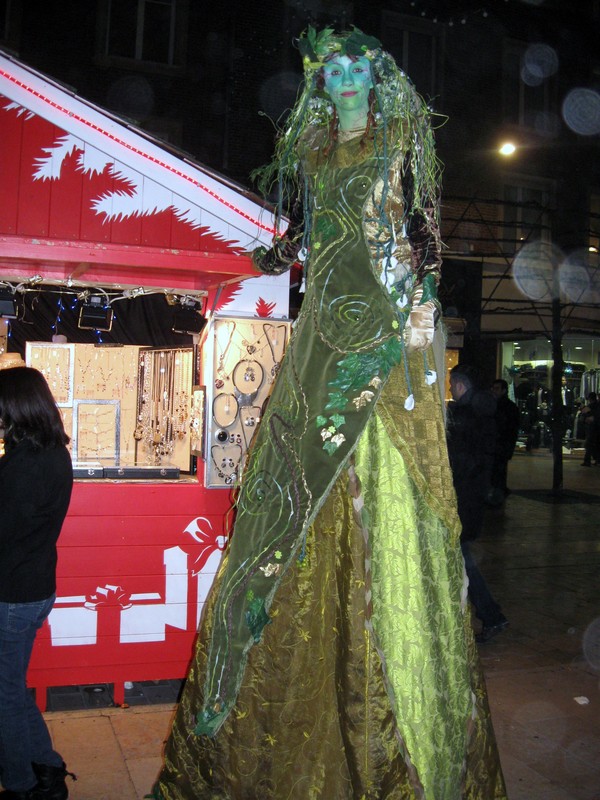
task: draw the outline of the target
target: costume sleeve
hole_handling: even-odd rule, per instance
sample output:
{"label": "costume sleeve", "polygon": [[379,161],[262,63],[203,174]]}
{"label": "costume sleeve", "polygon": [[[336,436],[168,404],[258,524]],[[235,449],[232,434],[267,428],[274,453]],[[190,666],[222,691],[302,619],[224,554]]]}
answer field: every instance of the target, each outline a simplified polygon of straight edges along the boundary
{"label": "costume sleeve", "polygon": [[400,154],[390,176],[390,195],[388,199],[389,214],[394,221],[394,228],[401,236],[403,244],[396,247],[404,262],[405,277],[402,282],[407,288],[407,299],[410,305],[410,312],[404,328],[404,340],[409,351],[425,350],[432,344],[440,306],[437,300],[437,287],[440,278],[441,262],[441,246],[434,199],[426,198],[427,202],[419,203],[414,200],[415,183],[412,171],[410,153]]}
{"label": "costume sleeve", "polygon": [[272,246],[268,248],[261,246],[255,249],[252,254],[252,260],[255,266],[259,271],[269,275],[279,275],[289,270],[297,261],[297,257],[302,245],[304,227],[303,206],[301,199],[297,198],[292,205],[288,228],[283,236],[275,237]]}
{"label": "costume sleeve", "polygon": [[[425,302],[430,299],[436,300],[436,288],[439,282],[441,266],[441,246],[437,210],[437,198],[432,198],[423,205],[414,201],[415,183],[412,171],[410,154],[400,141],[385,181],[381,178],[377,183],[371,197],[365,207],[364,225],[373,263],[384,284],[391,291],[394,287],[401,294],[405,292],[410,301]],[[410,132],[403,129],[401,138],[410,137]]]}
{"label": "costume sleeve", "polygon": [[401,185],[406,213],[405,221],[406,235],[411,247],[411,264],[416,286],[424,286],[427,276],[431,276],[432,283],[430,287],[432,292],[439,283],[441,268],[441,245],[436,204],[438,198],[426,198],[424,205],[414,202],[415,183],[409,155],[404,156],[401,175]]}

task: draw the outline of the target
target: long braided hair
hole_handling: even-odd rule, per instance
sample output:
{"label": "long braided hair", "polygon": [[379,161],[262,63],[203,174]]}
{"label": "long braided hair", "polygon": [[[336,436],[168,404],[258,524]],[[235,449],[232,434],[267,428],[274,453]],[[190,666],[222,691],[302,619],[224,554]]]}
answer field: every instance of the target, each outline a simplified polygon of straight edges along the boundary
{"label": "long braided hair", "polygon": [[270,163],[254,172],[252,177],[257,180],[259,189],[267,196],[276,189],[278,218],[282,216],[284,207],[291,207],[296,199],[304,195],[305,189],[297,149],[298,142],[309,127],[328,128],[327,147],[331,149],[337,140],[339,122],[335,106],[325,90],[322,68],[327,60],[341,54],[356,58],[364,55],[369,61],[373,86],[369,96],[369,112],[362,142],[372,138],[375,130],[380,134],[381,155],[383,160],[382,177],[385,183],[391,154],[388,150],[387,133],[394,123],[401,123],[408,132],[406,164],[410,169],[413,181],[412,204],[407,213],[437,208],[441,181],[441,165],[436,155],[433,130],[431,122],[432,113],[406,74],[398,68],[392,56],[383,50],[379,41],[356,30],[336,34],[330,27],[318,33],[311,28],[299,38],[299,47],[304,56],[304,79],[300,87],[297,100],[276,140],[274,156]]}

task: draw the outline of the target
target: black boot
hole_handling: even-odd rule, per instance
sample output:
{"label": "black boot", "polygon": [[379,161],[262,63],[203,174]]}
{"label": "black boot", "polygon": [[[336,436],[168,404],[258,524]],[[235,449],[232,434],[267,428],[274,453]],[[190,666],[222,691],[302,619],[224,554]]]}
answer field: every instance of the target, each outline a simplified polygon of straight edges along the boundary
{"label": "black boot", "polygon": [[67,771],[64,761],[61,767],[32,763],[32,766],[38,781],[36,789],[44,800],[67,800],[68,796],[68,790],[66,784],[66,777],[70,776],[73,780],[77,780],[76,775]]}

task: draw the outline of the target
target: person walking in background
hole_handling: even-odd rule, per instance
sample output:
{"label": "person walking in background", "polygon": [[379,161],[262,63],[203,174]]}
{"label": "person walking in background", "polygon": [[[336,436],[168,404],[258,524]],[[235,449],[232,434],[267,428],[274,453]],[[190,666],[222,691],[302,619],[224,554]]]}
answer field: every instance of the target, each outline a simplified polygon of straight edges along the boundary
{"label": "person walking in background", "polygon": [[502,631],[509,624],[499,605],[493,598],[472,554],[470,543],[479,537],[483,526],[485,501],[489,489],[495,452],[496,436],[495,414],[496,402],[491,392],[478,390],[477,371],[469,365],[459,364],[450,371],[450,389],[452,397],[447,410],[447,433],[448,451],[462,529],[461,536],[461,548],[469,581],[468,594],[476,615],[482,624],[482,631],[475,637],[479,643],[485,642]]}
{"label": "person walking in background", "polygon": [[584,419],[585,441],[585,451],[584,460],[581,466],[590,467],[593,459],[596,464],[600,463],[600,404],[595,393],[591,391],[588,395],[586,404],[581,412]]}
{"label": "person walking in background", "polygon": [[574,428],[575,404],[575,398],[574,391],[568,385],[567,379],[564,374],[561,378],[561,397],[563,408],[563,435],[574,436],[573,426]]}
{"label": "person walking in background", "polygon": [[26,674],[36,634],[50,613],[55,599],[57,551],[56,544],[69,505],[73,480],[71,460],[66,445],[69,441],[58,409],[44,377],[39,371],[24,366],[0,370],[0,436],[4,441],[5,453],[0,460],[0,781],[5,790],[0,793],[1,800],[66,800],[68,792],[65,780],[67,773],[62,757],[54,750],[47,726],[26,685]]}
{"label": "person walking in background", "polygon": [[508,461],[512,458],[518,437],[520,425],[520,416],[518,406],[508,397],[508,383],[502,379],[498,379],[493,382],[491,390],[496,399],[496,411],[494,417],[496,429],[494,453],[491,474],[491,486],[487,498],[489,505],[501,505],[510,491],[507,485],[507,477]]}

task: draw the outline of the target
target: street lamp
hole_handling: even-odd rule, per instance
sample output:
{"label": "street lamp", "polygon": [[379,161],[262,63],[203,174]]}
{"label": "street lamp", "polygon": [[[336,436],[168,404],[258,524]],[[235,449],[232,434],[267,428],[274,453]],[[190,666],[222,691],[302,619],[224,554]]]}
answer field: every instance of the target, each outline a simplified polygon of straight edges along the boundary
{"label": "street lamp", "polygon": [[506,157],[510,157],[515,153],[517,148],[514,143],[510,142],[504,142],[500,147],[498,152],[502,155]]}

